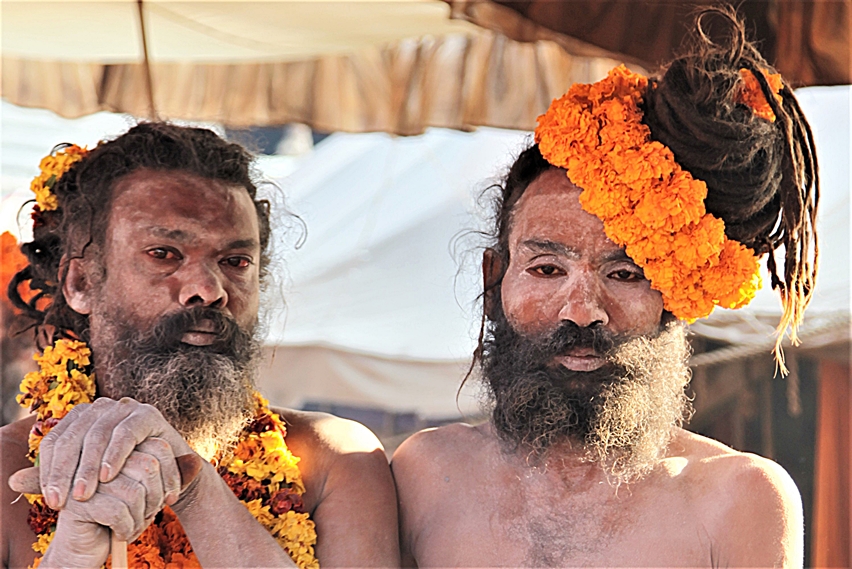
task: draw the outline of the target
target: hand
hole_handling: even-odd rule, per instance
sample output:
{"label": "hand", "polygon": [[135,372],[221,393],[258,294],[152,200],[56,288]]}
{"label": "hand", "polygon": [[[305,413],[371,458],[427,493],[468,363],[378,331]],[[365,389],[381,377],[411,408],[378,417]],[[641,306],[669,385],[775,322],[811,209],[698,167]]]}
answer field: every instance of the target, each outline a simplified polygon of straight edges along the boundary
{"label": "hand", "polygon": [[[127,459],[121,472],[111,481],[98,484],[95,494],[85,501],[68,500],[60,512],[55,536],[40,565],[46,568],[60,563],[62,567],[100,567],[109,553],[109,529],[121,540],[129,542],[135,540],[151,522],[164,505],[165,494],[163,481],[155,453],[160,453],[167,443],[159,439],[148,439],[138,446]],[[38,492],[38,468],[20,470],[11,477],[9,483],[14,490],[24,492]]]}
{"label": "hand", "polygon": [[[124,468],[134,450],[145,445],[137,451],[152,457],[156,465],[146,458],[146,466],[132,465],[131,478],[148,477],[153,485],[153,479],[161,479],[162,502],[172,505],[179,499],[181,489],[179,472],[175,459],[176,455],[192,454],[192,450],[155,408],[127,398],[117,401],[100,397],[92,404],[80,404],[73,409],[42,440],[39,452],[40,486],[47,505],[56,510],[64,508],[70,494],[76,501],[86,501],[95,495],[100,483],[112,482]],[[160,499],[154,494],[150,500],[155,502]],[[149,472],[139,472],[147,467]]]}

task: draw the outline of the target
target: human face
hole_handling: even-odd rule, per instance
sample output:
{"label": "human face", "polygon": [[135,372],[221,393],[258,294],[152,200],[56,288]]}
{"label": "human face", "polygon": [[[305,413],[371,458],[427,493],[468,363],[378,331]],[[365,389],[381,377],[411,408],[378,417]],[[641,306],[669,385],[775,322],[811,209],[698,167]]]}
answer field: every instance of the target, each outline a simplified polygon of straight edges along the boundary
{"label": "human face", "polygon": [[[254,203],[244,188],[202,178],[186,172],[139,170],[119,181],[116,187],[105,238],[103,257],[105,280],[98,286],[96,302],[105,310],[121,314],[141,329],[149,329],[162,316],[195,306],[212,307],[233,318],[242,329],[250,329],[256,321],[259,302],[259,265],[260,257],[259,226]],[[212,344],[217,339],[212,324],[204,321],[181,337],[183,343],[199,346]],[[100,310],[93,310],[89,320],[94,343],[103,324]]]}
{"label": "human face", "polygon": [[[570,321],[581,327],[599,326],[616,335],[631,336],[654,334],[660,327],[663,309],[661,294],[651,288],[641,269],[615,244],[606,237],[601,220],[582,209],[579,202],[580,189],[569,181],[564,170],[554,168],[544,172],[530,184],[514,208],[508,239],[509,262],[501,284],[502,307],[508,321],[519,333],[533,335],[545,334],[558,328],[563,322]],[[606,364],[605,356],[589,348],[575,348],[556,358],[555,363],[574,371],[592,371]]]}

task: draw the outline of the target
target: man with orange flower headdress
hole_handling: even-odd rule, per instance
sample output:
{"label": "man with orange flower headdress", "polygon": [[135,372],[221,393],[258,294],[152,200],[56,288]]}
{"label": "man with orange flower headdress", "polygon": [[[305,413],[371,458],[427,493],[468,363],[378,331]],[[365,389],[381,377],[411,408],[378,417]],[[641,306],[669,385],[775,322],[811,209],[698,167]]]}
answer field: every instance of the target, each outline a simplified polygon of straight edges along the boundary
{"label": "man with orange flower headdress", "polygon": [[[473,426],[458,424],[416,434],[397,449],[392,464],[400,502],[400,529],[404,565],[443,567],[700,567],[801,567],[803,559],[803,514],[798,491],[785,470],[769,460],[735,450],[680,428],[690,411],[684,391],[690,377],[684,323],[707,316],[716,306],[735,309],[749,302],[759,284],[759,257],[768,253],[771,284],[781,292],[785,313],[778,330],[795,332],[812,290],[816,271],[817,170],[810,131],[792,93],[745,38],[743,26],[729,10],[707,10],[699,16],[689,50],[665,67],[659,78],[647,79],[620,66],[595,85],[575,85],[539,118],[534,145],[520,154],[496,194],[493,240],[484,255],[484,324],[476,359],[490,403],[490,422]],[[702,29],[711,16],[723,20],[731,33],[725,42],[715,44]],[[785,251],[782,271],[771,256],[782,244]]]}
{"label": "man with orange flower headdress", "polygon": [[39,334],[38,371],[25,375],[18,401],[34,415],[0,429],[3,489],[0,504],[0,563],[4,567],[102,567],[112,549],[112,567],[121,566],[121,556],[134,568],[381,566],[398,565],[397,517],[393,482],[381,444],[363,425],[321,414],[272,409],[254,387],[259,348],[256,334],[261,285],[266,271],[271,237],[269,202],[258,197],[249,153],[208,130],[145,122],[88,152],[75,146],[58,148],[40,164],[42,172],[35,180],[34,240],[22,247],[30,263],[15,275],[9,287],[9,298],[31,319]]}

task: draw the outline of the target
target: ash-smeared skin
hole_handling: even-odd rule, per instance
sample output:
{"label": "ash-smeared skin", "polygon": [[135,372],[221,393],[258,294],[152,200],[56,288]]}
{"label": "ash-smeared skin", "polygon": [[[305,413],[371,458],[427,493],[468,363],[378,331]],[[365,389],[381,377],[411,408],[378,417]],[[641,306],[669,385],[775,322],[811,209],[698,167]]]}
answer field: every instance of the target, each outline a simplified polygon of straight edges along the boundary
{"label": "ash-smeared skin", "polygon": [[[509,449],[490,421],[479,425],[456,424],[415,434],[396,450],[392,464],[400,502],[400,531],[404,564],[432,567],[801,567],[803,544],[801,500],[792,479],[778,464],[754,455],[737,452],[716,442],[672,426],[672,438],[652,469],[639,480],[617,486],[598,461],[590,461],[584,441],[568,436],[552,443],[544,454],[535,454],[520,444]],[[546,337],[568,319],[579,326],[600,326],[619,336],[651,336],[664,319],[662,301],[636,266],[606,238],[600,221],[582,210],[578,201],[579,190],[568,181],[564,172],[553,168],[535,179],[515,207],[509,237],[509,264],[500,288],[502,308],[515,331],[530,337]],[[593,374],[602,369],[595,353],[572,351],[553,358],[553,366]],[[493,259],[485,258],[485,282],[495,282]],[[451,504],[451,514],[435,504]]]}

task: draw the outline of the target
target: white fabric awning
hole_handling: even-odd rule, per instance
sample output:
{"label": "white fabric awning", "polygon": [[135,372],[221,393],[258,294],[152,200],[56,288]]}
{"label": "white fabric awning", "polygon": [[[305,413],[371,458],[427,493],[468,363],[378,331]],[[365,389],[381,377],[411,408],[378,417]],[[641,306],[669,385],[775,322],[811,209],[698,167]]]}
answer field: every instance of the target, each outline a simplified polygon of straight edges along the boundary
{"label": "white fabric awning", "polygon": [[[450,19],[450,6],[441,0],[203,0],[144,0],[143,5],[149,53],[152,60],[160,62],[252,63],[301,60],[356,51],[369,46],[378,46],[405,38],[475,32],[478,28],[470,23]],[[2,49],[4,57],[33,60],[110,64],[143,62],[143,56],[137,2],[132,0],[56,1],[28,0],[3,0],[2,5]]]}

